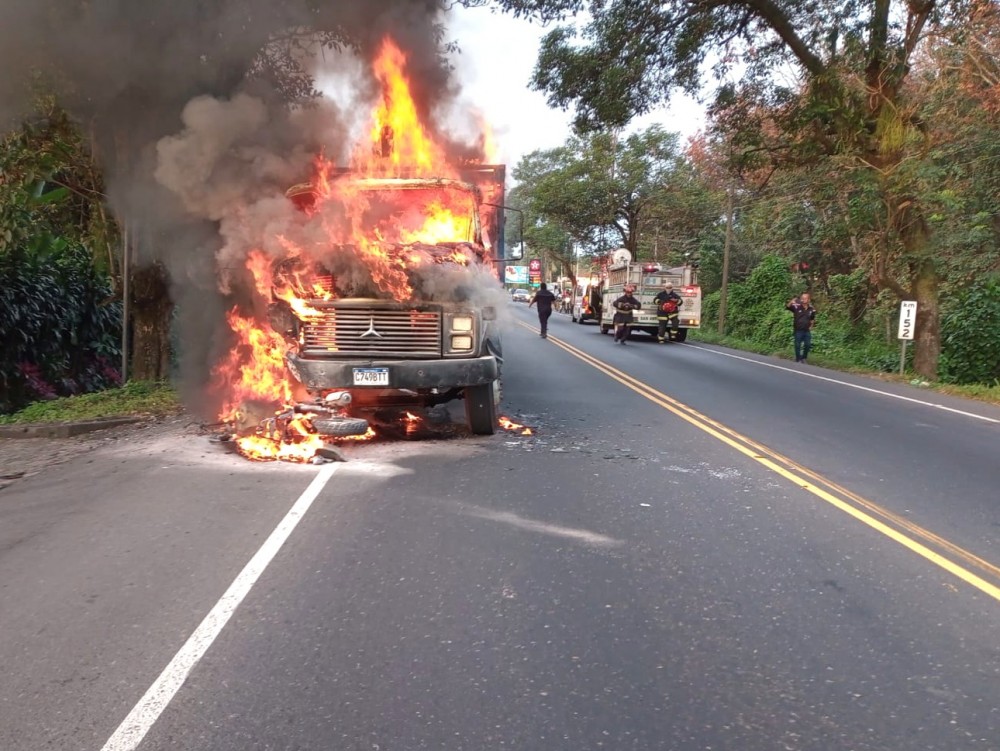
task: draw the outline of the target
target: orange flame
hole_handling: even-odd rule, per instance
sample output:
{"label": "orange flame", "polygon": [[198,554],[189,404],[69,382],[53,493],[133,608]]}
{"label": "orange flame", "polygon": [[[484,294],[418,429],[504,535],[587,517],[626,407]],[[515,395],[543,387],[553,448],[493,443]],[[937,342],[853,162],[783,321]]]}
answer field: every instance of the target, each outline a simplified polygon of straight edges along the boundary
{"label": "orange flame", "polygon": [[504,416],[500,416],[498,420],[500,426],[505,430],[515,432],[520,430],[520,435],[529,436],[534,434],[531,428],[517,423]]}
{"label": "orange flame", "polygon": [[422,424],[422,418],[406,410],[403,420],[404,420],[405,431],[407,436],[411,436],[419,430]]}
{"label": "orange flame", "polygon": [[[370,131],[371,143],[376,156],[389,161],[383,168],[383,175],[397,177],[412,176],[445,177],[441,170],[448,164],[444,151],[429,135],[419,115],[412,94],[409,80],[405,72],[407,63],[407,57],[391,39],[386,38],[373,64],[374,74],[383,91],[383,101],[375,110]],[[367,163],[363,153],[355,154],[355,160],[363,164]]]}
{"label": "orange flame", "polygon": [[284,356],[288,343],[268,326],[260,327],[253,319],[242,317],[235,307],[227,315],[227,321],[237,336],[238,342],[213,372],[217,386],[221,387],[227,395],[227,399],[221,411],[221,420],[228,422],[234,420],[241,405],[249,401],[260,401],[284,404],[292,401],[292,393],[284,363]]}
{"label": "orange flame", "polygon": [[471,240],[471,216],[468,210],[463,214],[457,214],[450,208],[444,205],[442,199],[438,198],[426,207],[426,215],[421,225],[414,231],[401,226],[399,233],[400,240],[405,244],[420,243],[435,244],[460,240]]}
{"label": "orange flame", "polygon": [[265,461],[280,460],[292,462],[308,462],[315,456],[317,451],[324,446],[325,442],[323,438],[317,435],[308,436],[299,441],[289,442],[274,438],[257,435],[237,438],[236,443],[241,454],[250,459],[257,461]]}
{"label": "orange flame", "polygon": [[477,111],[474,113],[481,135],[481,141],[484,163],[499,163],[499,150],[492,127],[486,120],[484,116],[481,112]]}
{"label": "orange flame", "polygon": [[308,462],[315,456],[318,450],[329,444],[344,442],[367,442],[377,437],[375,432],[370,426],[365,434],[357,436],[325,436],[315,433],[310,422],[312,414],[297,415],[290,421],[285,429],[286,435],[274,435],[261,428],[256,435],[235,438],[239,453],[252,460],[259,461],[281,460],[291,462]]}
{"label": "orange flame", "polygon": [[[478,259],[476,210],[486,211],[469,192],[446,182],[458,178],[458,172],[449,162],[444,148],[433,136],[412,93],[406,55],[394,41],[385,38],[373,63],[373,74],[383,92],[372,113],[367,138],[352,151],[350,179],[338,179],[338,167],[323,157],[317,158],[311,186],[299,196],[307,223],[319,231],[315,247],[304,246],[283,235],[272,239],[285,251],[280,263],[260,249],[249,253],[246,264],[263,309],[276,300],[288,305],[300,322],[324,315],[322,303],[336,298],[337,281],[316,261],[333,252],[353,254],[380,293],[401,302],[413,299],[412,270],[436,263],[470,264]],[[298,343],[285,338],[290,332],[275,332],[269,324],[235,308],[226,316],[237,342],[213,371],[214,384],[227,395],[219,417],[226,422],[236,421],[242,405],[250,401],[274,405],[276,416],[295,401],[283,356]],[[370,428],[365,436],[335,439],[316,434],[306,414],[280,420],[281,435],[269,433],[277,428],[258,426],[256,434],[235,439],[240,452],[255,460],[309,461],[326,442],[371,440],[376,434]],[[387,178],[442,178],[442,184],[406,185],[386,182]],[[481,122],[483,151],[493,158],[495,151],[492,132]],[[418,430],[422,418],[407,412],[405,422],[407,432]],[[497,196],[485,196],[485,201],[500,202]]]}

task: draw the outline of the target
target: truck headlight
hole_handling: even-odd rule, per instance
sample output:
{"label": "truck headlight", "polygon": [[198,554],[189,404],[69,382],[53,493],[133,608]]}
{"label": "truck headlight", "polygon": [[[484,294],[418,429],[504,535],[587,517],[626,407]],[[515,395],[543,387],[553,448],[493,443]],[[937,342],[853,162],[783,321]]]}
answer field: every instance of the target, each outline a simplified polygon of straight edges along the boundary
{"label": "truck headlight", "polygon": [[471,332],[473,329],[473,318],[470,316],[460,315],[452,318],[451,323],[451,328],[453,332]]}
{"label": "truck headlight", "polygon": [[451,344],[451,350],[456,351],[464,351],[471,350],[473,345],[473,340],[472,336],[466,335],[452,335],[450,340]]}

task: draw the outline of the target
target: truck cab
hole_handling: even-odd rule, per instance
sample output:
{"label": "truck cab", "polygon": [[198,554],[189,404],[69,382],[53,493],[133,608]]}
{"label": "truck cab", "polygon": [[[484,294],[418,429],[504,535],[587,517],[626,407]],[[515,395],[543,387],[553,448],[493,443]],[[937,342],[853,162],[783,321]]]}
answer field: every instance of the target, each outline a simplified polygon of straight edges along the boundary
{"label": "truck cab", "polygon": [[[348,392],[353,416],[384,407],[431,406],[459,398],[464,400],[468,427],[473,434],[493,434],[497,429],[502,349],[495,311],[483,289],[491,284],[502,297],[502,290],[492,271],[491,252],[484,246],[479,211],[481,195],[477,186],[460,180],[419,178],[358,179],[345,177],[349,184],[340,187],[361,196],[363,230],[354,240],[308,262],[294,252],[274,265],[270,323],[290,343],[284,359],[288,370],[312,397]],[[316,186],[304,183],[289,190],[287,196],[307,213],[315,200]],[[347,257],[356,266],[361,257],[371,277],[351,273],[352,265],[337,266],[337,259]],[[426,220],[441,207],[443,198],[449,207],[464,206],[465,211],[452,210],[439,222]],[[419,235],[410,231],[411,225],[422,228]]]}

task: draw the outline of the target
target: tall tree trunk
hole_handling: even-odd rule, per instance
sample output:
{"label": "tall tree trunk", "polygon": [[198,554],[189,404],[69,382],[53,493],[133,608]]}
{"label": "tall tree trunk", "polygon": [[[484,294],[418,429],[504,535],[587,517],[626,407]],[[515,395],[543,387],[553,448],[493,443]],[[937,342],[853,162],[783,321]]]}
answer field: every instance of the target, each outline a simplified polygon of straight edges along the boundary
{"label": "tall tree trunk", "polygon": [[725,334],[728,299],[728,285],[730,269],[732,230],[734,207],[734,201],[732,185],[728,185],[727,192],[726,224],[723,257],[723,263],[718,315],[718,332],[720,336]]}
{"label": "tall tree trunk", "polygon": [[915,331],[914,369],[920,375],[928,379],[936,379],[941,346],[940,333],[940,315],[938,291],[939,282],[934,263],[931,259],[924,259],[918,263],[914,270],[912,287],[917,304]]}
{"label": "tall tree trunk", "polygon": [[132,332],[133,336],[131,370],[130,377],[136,380],[161,381],[169,378],[171,348],[170,343],[170,322],[173,309],[166,273],[162,265],[154,264],[133,270],[132,279]]}
{"label": "tall tree trunk", "polygon": [[638,260],[638,243],[639,237],[638,222],[638,218],[634,216],[628,221],[628,234],[625,248],[626,247],[630,252],[634,260]]}
{"label": "tall tree trunk", "polygon": [[902,246],[904,259],[910,271],[910,286],[909,295],[901,295],[902,299],[915,299],[918,305],[915,326],[914,369],[917,374],[931,380],[936,379],[941,346],[940,334],[939,283],[938,271],[933,259],[928,251],[929,229],[914,199],[901,200],[897,198],[892,204],[892,213]]}

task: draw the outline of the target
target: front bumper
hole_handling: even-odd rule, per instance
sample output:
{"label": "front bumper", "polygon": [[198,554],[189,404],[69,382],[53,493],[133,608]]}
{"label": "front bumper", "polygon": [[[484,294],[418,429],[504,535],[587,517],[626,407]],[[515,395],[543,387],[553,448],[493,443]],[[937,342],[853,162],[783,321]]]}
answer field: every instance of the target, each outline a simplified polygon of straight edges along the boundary
{"label": "front bumper", "polygon": [[[345,389],[446,389],[491,383],[499,377],[499,369],[497,360],[493,355],[475,358],[429,360],[373,360],[357,359],[345,360],[307,359],[293,353],[286,356],[286,363],[292,375],[310,390]],[[354,386],[354,368],[368,368],[387,367],[389,371],[389,386]]]}

